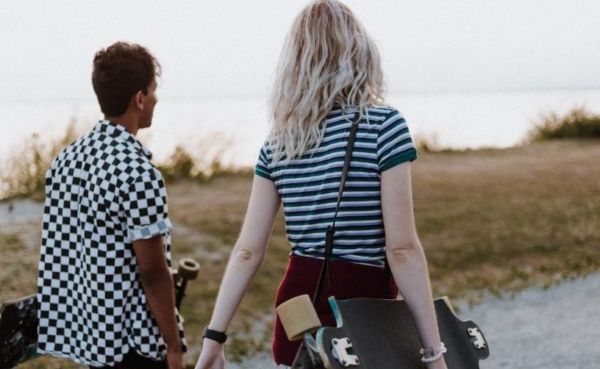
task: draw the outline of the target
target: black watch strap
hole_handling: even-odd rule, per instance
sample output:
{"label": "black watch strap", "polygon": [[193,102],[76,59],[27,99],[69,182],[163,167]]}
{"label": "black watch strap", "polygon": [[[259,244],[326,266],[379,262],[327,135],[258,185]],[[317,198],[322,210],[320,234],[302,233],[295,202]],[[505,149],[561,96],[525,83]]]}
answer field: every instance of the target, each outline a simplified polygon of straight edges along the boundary
{"label": "black watch strap", "polygon": [[206,327],[203,334],[203,338],[207,338],[215,341],[222,344],[227,340],[227,334],[224,332],[222,332],[210,329]]}

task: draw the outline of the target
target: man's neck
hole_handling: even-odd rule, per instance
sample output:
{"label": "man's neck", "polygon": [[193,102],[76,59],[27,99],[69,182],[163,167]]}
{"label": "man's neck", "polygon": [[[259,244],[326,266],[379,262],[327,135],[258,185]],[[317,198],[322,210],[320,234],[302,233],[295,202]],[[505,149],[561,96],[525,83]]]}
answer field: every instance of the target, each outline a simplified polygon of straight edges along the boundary
{"label": "man's neck", "polygon": [[136,119],[134,119],[126,114],[116,117],[105,117],[105,119],[113,123],[118,124],[124,127],[127,131],[133,135],[136,135],[139,129],[139,124]]}

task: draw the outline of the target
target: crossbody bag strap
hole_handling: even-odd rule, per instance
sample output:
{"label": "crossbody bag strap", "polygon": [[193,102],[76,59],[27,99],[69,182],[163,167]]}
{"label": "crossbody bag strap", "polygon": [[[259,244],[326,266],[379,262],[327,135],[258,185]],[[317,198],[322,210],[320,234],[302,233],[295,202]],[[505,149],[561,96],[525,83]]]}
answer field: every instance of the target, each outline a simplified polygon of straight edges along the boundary
{"label": "crossbody bag strap", "polygon": [[344,163],[338,196],[332,224],[327,227],[325,242],[325,254],[318,281],[312,301],[314,306],[318,308],[317,304],[319,303],[325,277],[327,276],[328,283],[331,287],[331,283],[329,275],[329,264],[333,249],[333,243],[335,231],[335,225],[345,187],[355,141],[358,128],[358,122],[360,118],[360,113],[356,113],[357,115],[352,123],[345,154]]}

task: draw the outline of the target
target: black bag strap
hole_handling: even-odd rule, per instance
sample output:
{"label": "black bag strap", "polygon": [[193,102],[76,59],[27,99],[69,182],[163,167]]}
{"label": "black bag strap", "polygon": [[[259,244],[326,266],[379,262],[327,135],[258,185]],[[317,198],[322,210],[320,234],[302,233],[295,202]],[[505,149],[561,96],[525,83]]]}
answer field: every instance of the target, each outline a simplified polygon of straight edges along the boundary
{"label": "black bag strap", "polygon": [[325,240],[325,254],[318,281],[312,301],[314,306],[318,309],[318,305],[322,291],[324,279],[327,275],[328,285],[331,286],[331,282],[329,272],[329,264],[333,249],[333,243],[335,231],[335,224],[344,191],[353,151],[355,141],[358,128],[358,123],[360,119],[360,112],[356,113],[356,117],[352,123],[347,145],[346,150],[343,169],[333,221],[327,228]]}

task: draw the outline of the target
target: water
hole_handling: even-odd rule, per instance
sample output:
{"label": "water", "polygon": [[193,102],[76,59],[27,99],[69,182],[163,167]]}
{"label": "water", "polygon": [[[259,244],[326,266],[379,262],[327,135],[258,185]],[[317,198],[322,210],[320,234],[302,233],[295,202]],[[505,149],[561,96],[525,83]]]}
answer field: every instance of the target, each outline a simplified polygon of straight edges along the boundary
{"label": "water", "polygon": [[[388,102],[403,112],[414,135],[436,141],[439,146],[455,148],[505,147],[517,144],[523,140],[540,113],[555,112],[561,114],[576,106],[584,105],[593,112],[600,112],[600,89],[592,90],[563,90],[454,94],[411,94],[388,97]],[[141,132],[140,137],[155,154],[157,160],[164,160],[177,144],[183,144],[198,156],[216,155],[215,150],[219,150],[225,162],[240,165],[252,165],[268,131],[268,117],[266,99],[262,98],[208,98],[162,99],[156,109],[153,128]],[[51,138],[60,136],[72,118],[79,122],[87,130],[101,115],[95,101],[65,102],[20,102],[0,101],[0,113],[3,129],[0,138],[0,168],[9,158],[11,153],[29,136],[34,133]]]}

